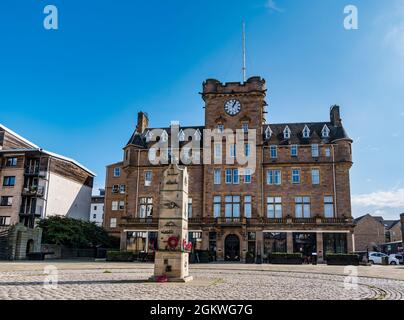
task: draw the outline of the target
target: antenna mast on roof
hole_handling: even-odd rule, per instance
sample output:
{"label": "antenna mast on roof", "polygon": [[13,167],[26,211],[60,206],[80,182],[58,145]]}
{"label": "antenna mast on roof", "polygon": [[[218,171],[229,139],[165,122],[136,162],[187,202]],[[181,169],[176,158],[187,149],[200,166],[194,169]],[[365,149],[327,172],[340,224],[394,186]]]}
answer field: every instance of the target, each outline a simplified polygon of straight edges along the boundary
{"label": "antenna mast on roof", "polygon": [[245,32],[245,23],[243,19],[242,24],[242,44],[243,62],[242,70],[243,76],[243,82],[246,82],[246,49]]}

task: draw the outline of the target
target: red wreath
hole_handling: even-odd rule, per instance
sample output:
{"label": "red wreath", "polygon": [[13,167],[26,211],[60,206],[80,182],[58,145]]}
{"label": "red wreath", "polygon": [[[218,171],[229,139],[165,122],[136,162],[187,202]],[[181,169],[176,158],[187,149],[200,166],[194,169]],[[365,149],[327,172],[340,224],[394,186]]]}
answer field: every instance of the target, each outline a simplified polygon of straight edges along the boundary
{"label": "red wreath", "polygon": [[168,241],[167,241],[169,246],[171,249],[175,249],[178,245],[179,241],[178,237],[174,236],[170,236],[172,237],[169,237]]}

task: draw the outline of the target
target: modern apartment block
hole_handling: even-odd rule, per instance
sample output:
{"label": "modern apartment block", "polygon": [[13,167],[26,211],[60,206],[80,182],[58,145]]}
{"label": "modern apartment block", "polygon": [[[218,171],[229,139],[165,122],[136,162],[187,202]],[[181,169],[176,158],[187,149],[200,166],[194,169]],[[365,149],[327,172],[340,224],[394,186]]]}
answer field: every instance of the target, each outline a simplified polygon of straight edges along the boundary
{"label": "modern apartment block", "polygon": [[1,124],[0,126],[0,227],[7,227],[14,224],[21,223],[30,228],[34,228],[36,219],[57,215],[89,221],[89,216],[93,181],[95,174],[74,160],[42,149]]}
{"label": "modern apartment block", "polygon": [[[352,165],[352,143],[343,126],[338,105],[331,108],[329,120],[324,122],[276,123],[266,121],[266,91],[265,80],[259,77],[253,77],[242,83],[224,83],[211,79],[204,81],[201,95],[204,102],[205,117],[204,124],[198,127],[187,127],[176,123],[166,128],[161,128],[158,140],[171,141],[172,135],[178,135],[181,146],[191,140],[199,140],[203,144],[212,137],[206,135],[206,129],[223,132],[227,129],[244,131],[245,137],[244,154],[255,152],[254,170],[234,164],[198,161],[204,157],[203,149],[192,154],[193,162],[187,165],[189,177],[189,238],[197,248],[214,252],[218,260],[237,261],[245,259],[247,253],[264,256],[274,252],[301,252],[305,257],[316,253],[320,262],[326,253],[345,253],[354,251],[353,228],[351,209],[349,172]],[[153,165],[149,157],[151,148],[157,141],[153,129],[149,127],[149,117],[140,111],[135,132],[124,147],[122,161],[107,166],[105,210],[104,226],[111,234],[121,238],[121,250],[150,251],[156,248],[159,211],[160,184],[165,164]],[[234,154],[236,146],[228,148],[225,141],[212,141],[209,151],[213,158],[223,158]],[[255,144],[251,145],[246,136],[255,130]],[[184,133],[188,129],[193,129],[193,137],[187,137]],[[167,155],[173,154],[169,145]]]}
{"label": "modern apartment block", "polygon": [[90,220],[90,222],[94,222],[96,225],[101,226],[103,225],[104,211],[105,191],[104,189],[99,189],[99,195],[93,195],[91,199]]}

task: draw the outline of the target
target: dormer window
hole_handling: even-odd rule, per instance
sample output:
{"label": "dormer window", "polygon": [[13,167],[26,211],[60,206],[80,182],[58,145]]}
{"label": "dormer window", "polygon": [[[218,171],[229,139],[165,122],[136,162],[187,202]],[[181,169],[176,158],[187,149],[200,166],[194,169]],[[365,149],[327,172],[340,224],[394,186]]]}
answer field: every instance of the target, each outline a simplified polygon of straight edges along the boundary
{"label": "dormer window", "polygon": [[145,138],[146,138],[146,142],[150,142],[151,141],[153,137],[153,133],[151,131],[147,131]]}
{"label": "dormer window", "polygon": [[324,125],[324,126],[321,132],[322,134],[322,138],[328,138],[329,136],[330,130],[327,125]]}
{"label": "dormer window", "polygon": [[195,141],[200,141],[201,139],[201,133],[199,129],[198,128],[194,134],[194,137]]}
{"label": "dormer window", "polygon": [[272,135],[272,131],[269,126],[268,126],[266,130],[265,131],[265,139],[268,140],[270,139]]}
{"label": "dormer window", "polygon": [[302,132],[303,138],[310,138],[310,130],[306,124]]}
{"label": "dormer window", "polygon": [[181,130],[178,134],[179,141],[185,141],[185,134],[183,130]]}
{"label": "dormer window", "polygon": [[288,126],[286,126],[283,132],[284,138],[285,139],[290,139],[291,133],[291,131]]}
{"label": "dormer window", "polygon": [[168,141],[168,135],[166,131],[164,129],[161,135],[161,140],[164,142]]}

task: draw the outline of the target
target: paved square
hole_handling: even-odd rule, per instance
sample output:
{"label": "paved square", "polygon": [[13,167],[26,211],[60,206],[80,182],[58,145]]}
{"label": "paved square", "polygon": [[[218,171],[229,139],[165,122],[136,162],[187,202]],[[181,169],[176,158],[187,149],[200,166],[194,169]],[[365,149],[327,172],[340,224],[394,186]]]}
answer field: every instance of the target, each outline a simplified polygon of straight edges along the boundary
{"label": "paved square", "polygon": [[[378,299],[404,299],[404,266],[384,266],[358,267],[358,289],[347,289],[344,285],[347,275],[343,267],[337,267],[321,265],[315,266],[250,265],[244,264],[207,264],[191,265],[190,272],[195,280],[189,283],[151,283],[146,280],[153,274],[153,264],[125,263],[48,261],[50,262],[8,262],[0,264],[0,299],[16,300],[25,299],[89,299],[93,300],[102,299],[126,300],[153,299],[162,300],[183,299],[189,300],[196,299],[216,300],[251,299],[266,300],[289,299],[305,300]],[[44,268],[49,265],[57,267],[58,277],[57,288],[43,286],[45,278]]]}

